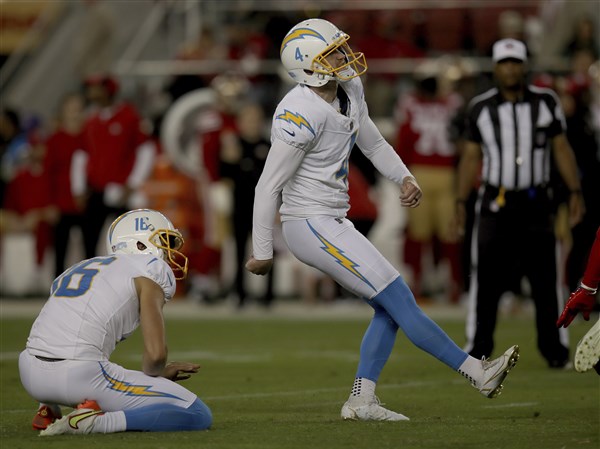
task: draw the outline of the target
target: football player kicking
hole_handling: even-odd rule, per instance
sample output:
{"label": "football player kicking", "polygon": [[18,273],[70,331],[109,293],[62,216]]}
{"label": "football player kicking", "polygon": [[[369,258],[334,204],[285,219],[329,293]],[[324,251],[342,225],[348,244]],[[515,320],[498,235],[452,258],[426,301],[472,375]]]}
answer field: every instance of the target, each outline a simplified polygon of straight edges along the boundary
{"label": "football player kicking", "polygon": [[340,412],[343,419],[390,421],[409,420],[405,415],[383,408],[375,394],[376,383],[393,347],[398,327],[416,345],[464,376],[486,397],[493,398],[500,393],[504,379],[519,358],[519,346],[512,346],[500,357],[492,361],[475,359],[460,349],[417,305],[413,295],[398,272],[379,252],[345,217],[349,207],[347,178],[349,154],[355,143],[383,175],[400,185],[401,206],[418,207],[422,194],[417,182],[393,149],[384,139],[368,115],[360,76],[367,71],[364,54],[353,52],[347,42],[350,37],[328,21],[310,18],[293,27],[283,40],[281,47],[281,60],[288,73],[298,84],[280,102],[273,117],[270,149],[264,170],[256,188],[253,221],[253,255],[246,263],[247,270],[259,275],[267,274],[273,263],[273,223],[281,195],[280,211],[286,244],[297,258],[329,275],[345,288],[367,301],[374,310],[374,316],[363,338],[358,368],[350,395]]}
{"label": "football player kicking", "polygon": [[[557,322],[558,327],[564,326],[566,329],[580,311],[586,321],[588,321],[596,303],[596,295],[598,291],[598,286],[600,282],[600,227],[599,227],[589,255],[584,275],[579,287],[571,294],[567,303]],[[576,372],[586,372],[593,367],[600,376],[600,318],[590,329],[578,344],[574,359]]]}
{"label": "football player kicking", "polygon": [[[167,362],[167,350],[162,306],[175,294],[175,281],[185,278],[187,271],[187,258],[179,251],[184,242],[181,234],[163,214],[153,210],[141,209],[128,212],[117,218],[109,228],[107,239],[108,256],[85,260],[69,268],[53,282],[50,296],[33,325],[25,349],[19,356],[19,369],[21,381],[28,393],[41,404],[33,422],[34,429],[42,430],[41,436],[64,434],[108,433],[124,431],[167,431],[208,429],[212,421],[211,411],[195,394],[176,383],[197,372],[199,365],[185,362]],[[108,360],[116,344],[131,335],[140,324],[144,345],[141,371],[128,370]],[[76,407],[74,411],[61,418],[60,405]]]}

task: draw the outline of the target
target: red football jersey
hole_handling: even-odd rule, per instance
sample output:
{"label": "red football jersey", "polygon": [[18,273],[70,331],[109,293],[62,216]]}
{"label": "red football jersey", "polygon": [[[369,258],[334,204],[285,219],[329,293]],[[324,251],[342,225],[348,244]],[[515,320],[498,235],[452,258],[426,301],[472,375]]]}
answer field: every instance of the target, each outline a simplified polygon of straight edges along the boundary
{"label": "red football jersey", "polygon": [[87,120],[83,132],[85,149],[89,156],[87,167],[88,184],[94,190],[103,190],[110,183],[124,184],[132,170],[135,160],[137,147],[149,139],[148,135],[142,131],[140,118],[134,107],[124,102],[115,106],[110,112],[100,110]]}
{"label": "red football jersey", "polygon": [[48,173],[44,170],[36,171],[31,171],[27,166],[18,171],[14,177],[8,184],[6,190],[4,206],[7,210],[11,210],[20,215],[23,215],[33,210],[47,207],[52,204],[50,194]]}
{"label": "red football jersey", "polygon": [[597,231],[595,240],[590,251],[587,265],[582,281],[585,285],[591,288],[597,288],[600,281],[600,226]]}
{"label": "red football jersey", "polygon": [[409,94],[399,100],[397,108],[397,115],[400,123],[396,147],[404,162],[408,165],[445,166],[454,167],[457,156],[455,147],[449,139],[449,126],[452,119],[463,102],[461,97],[455,93],[446,97],[432,100],[426,99],[414,94]]}
{"label": "red football jersey", "polygon": [[48,174],[49,179],[50,195],[53,203],[59,208],[60,212],[70,214],[79,212],[72,195],[70,174],[72,158],[75,152],[84,148],[82,133],[76,134],[70,134],[60,128],[48,138],[46,142],[46,148],[45,169]]}
{"label": "red football jersey", "polygon": [[237,128],[234,116],[215,110],[205,110],[198,118],[196,123],[198,134],[199,144],[202,150],[202,162],[211,182],[216,181],[220,179],[220,172],[219,168],[220,164],[221,136],[223,132],[229,131],[237,133]]}

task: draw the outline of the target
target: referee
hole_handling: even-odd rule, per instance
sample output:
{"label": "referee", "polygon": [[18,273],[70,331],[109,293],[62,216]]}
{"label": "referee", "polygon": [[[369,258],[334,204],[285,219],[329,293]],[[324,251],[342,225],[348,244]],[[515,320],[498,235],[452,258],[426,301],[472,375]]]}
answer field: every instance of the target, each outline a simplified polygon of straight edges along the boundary
{"label": "referee", "polygon": [[564,368],[569,361],[568,335],[556,328],[555,323],[563,304],[561,269],[557,263],[557,244],[554,233],[554,211],[549,181],[552,154],[560,174],[571,192],[569,203],[570,219],[572,226],[581,220],[584,208],[574,154],[565,136],[565,119],[556,95],[552,90],[533,87],[525,83],[527,54],[525,44],[513,39],[502,39],[493,45],[494,73],[498,86],[472,99],[467,118],[467,141],[458,167],[457,220],[460,231],[464,230],[465,202],[481,170],[481,183],[475,208],[475,220],[471,245],[471,277],[467,323],[467,351],[476,358],[489,357],[493,350],[498,305],[501,295],[510,289],[516,279],[526,276],[530,283],[532,296],[535,303],[538,348],[551,368]]}

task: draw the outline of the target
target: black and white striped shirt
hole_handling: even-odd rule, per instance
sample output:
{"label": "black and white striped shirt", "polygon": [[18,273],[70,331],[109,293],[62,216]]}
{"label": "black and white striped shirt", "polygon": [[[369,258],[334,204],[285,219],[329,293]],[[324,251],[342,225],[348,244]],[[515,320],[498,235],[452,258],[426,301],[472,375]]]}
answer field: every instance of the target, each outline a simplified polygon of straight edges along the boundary
{"label": "black and white striped shirt", "polygon": [[467,121],[467,139],[481,145],[483,156],[482,181],[494,187],[503,187],[507,190],[522,190],[546,185],[550,178],[551,144],[552,138],[566,131],[566,122],[556,94],[552,90],[531,86],[526,86],[523,97],[515,103],[508,101],[494,88],[474,98],[470,103]]}

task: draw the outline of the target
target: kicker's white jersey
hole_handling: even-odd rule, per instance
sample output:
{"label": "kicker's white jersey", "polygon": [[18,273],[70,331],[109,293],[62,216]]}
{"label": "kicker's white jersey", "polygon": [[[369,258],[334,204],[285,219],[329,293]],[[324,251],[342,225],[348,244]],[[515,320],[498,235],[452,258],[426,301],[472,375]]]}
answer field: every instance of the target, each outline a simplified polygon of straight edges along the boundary
{"label": "kicker's white jersey", "polygon": [[102,361],[108,359],[118,343],[132,334],[139,325],[139,301],[134,283],[134,278],[143,277],[151,279],[161,287],[167,301],[173,297],[176,286],[173,272],[166,262],[152,255],[132,254],[119,254],[85,260],[71,267],[55,280],[52,286],[50,296],[33,325],[27,343],[27,349],[33,355],[60,359]]}
{"label": "kicker's white jersey", "polygon": [[297,85],[280,102],[273,117],[271,137],[272,142],[277,139],[302,150],[306,153],[299,168],[283,188],[282,195],[283,202],[280,211],[282,221],[320,215],[344,217],[349,208],[348,185],[347,181],[349,156],[357,137],[361,121],[368,116],[362,83],[358,77],[347,82],[339,84],[349,98],[347,115],[339,113],[338,106],[342,106],[338,100],[332,104],[327,103],[311,89],[303,85]]}

